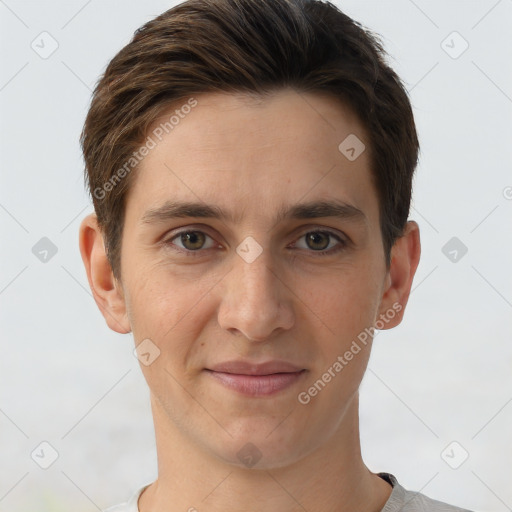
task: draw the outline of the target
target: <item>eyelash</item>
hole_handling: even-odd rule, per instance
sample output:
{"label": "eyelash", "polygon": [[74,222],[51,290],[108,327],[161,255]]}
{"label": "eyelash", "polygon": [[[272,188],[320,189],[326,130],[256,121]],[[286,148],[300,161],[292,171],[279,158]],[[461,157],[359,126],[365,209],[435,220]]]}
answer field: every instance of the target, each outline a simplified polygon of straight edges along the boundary
{"label": "eyelash", "polygon": [[[336,239],[339,243],[333,248],[320,251],[308,250],[306,251],[312,253],[316,256],[322,256],[335,254],[346,248],[348,242],[340,237],[340,236],[330,231],[323,229],[313,229],[303,233],[297,240],[299,240],[305,236],[312,233],[319,234],[324,234]],[[208,249],[189,250],[178,247],[172,247],[175,239],[186,233],[201,233],[213,240],[213,238],[205,232],[198,229],[185,229],[173,234],[172,237],[162,242],[165,246],[171,248],[176,251],[183,253],[188,257],[196,257],[201,255],[201,253]],[[302,251],[306,249],[298,249]]]}

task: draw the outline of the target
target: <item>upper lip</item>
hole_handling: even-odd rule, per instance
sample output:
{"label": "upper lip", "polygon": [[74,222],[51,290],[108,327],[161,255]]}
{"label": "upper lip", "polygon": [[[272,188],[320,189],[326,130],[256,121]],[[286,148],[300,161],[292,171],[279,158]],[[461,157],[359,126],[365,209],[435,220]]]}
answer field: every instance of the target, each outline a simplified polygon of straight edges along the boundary
{"label": "upper lip", "polygon": [[241,360],[233,360],[217,364],[207,369],[217,372],[248,375],[268,375],[278,373],[296,373],[305,369],[285,361],[274,360],[261,363],[253,363]]}

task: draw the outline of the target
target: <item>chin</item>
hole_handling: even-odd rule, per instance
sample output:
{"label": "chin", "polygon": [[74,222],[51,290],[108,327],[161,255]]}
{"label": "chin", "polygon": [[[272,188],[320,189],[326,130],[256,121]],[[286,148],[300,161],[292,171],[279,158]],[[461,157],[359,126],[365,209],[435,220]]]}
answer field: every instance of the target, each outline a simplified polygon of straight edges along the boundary
{"label": "chin", "polygon": [[294,430],[293,425],[288,425],[288,429],[282,428],[275,428],[284,420],[272,421],[267,418],[254,419],[254,418],[232,426],[228,430],[232,435],[232,437],[225,436],[222,446],[210,446],[215,455],[224,462],[242,469],[255,470],[268,470],[288,466],[300,460],[315,449],[312,442],[308,443],[299,433],[302,429]]}

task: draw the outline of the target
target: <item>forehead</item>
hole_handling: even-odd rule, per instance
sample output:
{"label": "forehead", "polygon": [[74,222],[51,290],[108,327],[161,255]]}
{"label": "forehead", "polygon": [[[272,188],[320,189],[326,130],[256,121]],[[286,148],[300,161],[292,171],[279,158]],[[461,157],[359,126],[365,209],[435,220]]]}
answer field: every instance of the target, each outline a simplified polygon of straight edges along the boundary
{"label": "forehead", "polygon": [[212,93],[200,94],[177,103],[154,122],[147,133],[151,148],[139,165],[126,201],[127,221],[141,219],[147,211],[171,200],[202,202],[216,205],[242,221],[246,216],[263,220],[289,205],[306,201],[335,199],[360,209],[373,221],[372,216],[378,216],[377,196],[371,179],[369,145],[364,127],[352,110],[331,96],[298,92],[288,89],[261,98],[240,94]]}

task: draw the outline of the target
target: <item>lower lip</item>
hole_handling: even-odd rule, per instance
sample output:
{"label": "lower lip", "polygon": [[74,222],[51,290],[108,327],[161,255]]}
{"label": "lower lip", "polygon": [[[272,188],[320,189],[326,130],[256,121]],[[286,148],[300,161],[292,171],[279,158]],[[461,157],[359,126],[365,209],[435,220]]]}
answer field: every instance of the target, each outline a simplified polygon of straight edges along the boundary
{"label": "lower lip", "polygon": [[217,372],[210,370],[206,370],[222,384],[227,387],[245,395],[254,396],[268,396],[283,390],[289,387],[301,379],[306,370],[302,370],[298,372],[290,373],[279,373],[267,375],[248,375]]}

